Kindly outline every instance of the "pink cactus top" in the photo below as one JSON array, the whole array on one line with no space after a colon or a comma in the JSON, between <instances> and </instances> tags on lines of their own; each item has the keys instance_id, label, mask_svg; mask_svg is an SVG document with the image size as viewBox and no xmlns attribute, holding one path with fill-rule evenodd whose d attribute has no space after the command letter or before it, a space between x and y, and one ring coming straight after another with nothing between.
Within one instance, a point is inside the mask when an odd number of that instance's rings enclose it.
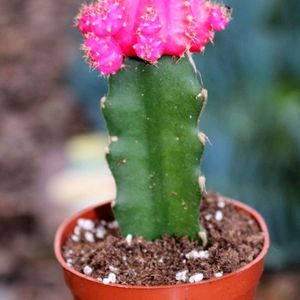
<instances>
[{"instance_id":1,"label":"pink cactus top","mask_svg":"<svg viewBox=\"0 0 300 300\"><path fill-rule=\"evenodd\" d=\"M182 56L186 51L197 52L202 52L206 44L213 40L215 32L223 30L230 20L230 11L227 7L205 0L99 0L94 4L84 5L76 19L76 25L85 37L83 49L92 67L97 69L105 76L116 72L122 67L124 56L136 56L150 63L156 63L161 56L165 55Z\"/></svg>"}]
</instances>

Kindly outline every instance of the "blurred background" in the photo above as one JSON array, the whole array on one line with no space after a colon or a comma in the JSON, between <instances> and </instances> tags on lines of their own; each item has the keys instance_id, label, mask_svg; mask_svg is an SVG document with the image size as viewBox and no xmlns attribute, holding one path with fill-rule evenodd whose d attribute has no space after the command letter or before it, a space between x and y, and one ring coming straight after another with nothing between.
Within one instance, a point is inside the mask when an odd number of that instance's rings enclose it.
<instances>
[{"instance_id":1,"label":"blurred background","mask_svg":"<svg viewBox=\"0 0 300 300\"><path fill-rule=\"evenodd\" d=\"M0 0L0 299L10 300L25 299L69 300L70 296L64 285L60 270L53 257L52 246L55 229L61 221L75 211L114 196L114 185L104 160L104 149L106 142L105 126L99 112L99 100L106 91L106 81L95 72L90 72L79 50L81 38L73 27L73 19L82 0L60 0L54 1L34 0ZM266 270L259 288L257 300L297 300L300 294L300 60L300 2L296 0L277 0L261 1L225 0L226 4L234 8L233 20L225 33L218 34L213 45L208 46L205 54L196 58L205 86L209 91L209 102L201 121L201 128L210 138L212 145L207 147L201 167L207 178L208 188L251 204L264 215L271 231L272 245L266 264Z\"/></svg>"}]
</instances>

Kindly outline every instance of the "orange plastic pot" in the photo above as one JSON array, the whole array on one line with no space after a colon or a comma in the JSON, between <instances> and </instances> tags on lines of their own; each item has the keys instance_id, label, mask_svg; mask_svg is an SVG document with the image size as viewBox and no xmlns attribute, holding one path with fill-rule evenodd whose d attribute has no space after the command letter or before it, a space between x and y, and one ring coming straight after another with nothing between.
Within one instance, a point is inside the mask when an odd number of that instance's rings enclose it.
<instances>
[{"instance_id":1,"label":"orange plastic pot","mask_svg":"<svg viewBox=\"0 0 300 300\"><path fill-rule=\"evenodd\" d=\"M246 205L234 200L226 199L240 209L247 212L254 217L259 225L264 235L264 246L259 256L249 264L235 272L224 276L220 278L216 278L198 283L163 286L144 287L140 286L126 286L115 284L105 285L98 281L82 274L69 267L64 260L61 249L69 235L72 233L76 223L79 218L86 218L96 220L112 220L113 216L109 202L100 206L87 209L79 213L63 223L59 228L56 234L55 241L55 254L58 261L63 269L65 280L73 295L75 300L254 300L257 285L263 271L264 259L269 247L270 242L267 227L261 215L253 209Z\"/></svg>"}]
</instances>

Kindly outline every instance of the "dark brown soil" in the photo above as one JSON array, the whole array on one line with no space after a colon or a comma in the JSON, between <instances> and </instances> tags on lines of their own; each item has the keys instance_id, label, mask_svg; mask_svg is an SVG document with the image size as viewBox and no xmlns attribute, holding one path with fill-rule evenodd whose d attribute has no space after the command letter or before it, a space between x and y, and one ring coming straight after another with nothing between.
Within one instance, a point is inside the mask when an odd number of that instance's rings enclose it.
<instances>
[{"instance_id":1,"label":"dark brown soil","mask_svg":"<svg viewBox=\"0 0 300 300\"><path fill-rule=\"evenodd\" d=\"M124 238L120 237L117 229L110 229L114 224L107 224L103 222L98 224L86 223L78 227L76 233L67 242L63 249L64 256L69 265L76 270L106 283L117 283L127 285L162 285L177 284L187 282L196 282L230 273L244 266L256 258L262 249L264 238L257 223L247 214L239 210L227 202L221 197L214 194L204 197L201 210L202 224L208 233L208 246L204 249L194 241L190 241L186 238L177 238L165 237L152 242L146 241L140 238L131 239L131 235ZM97 227L101 235L104 227L107 232L104 239L96 238ZM79 236L79 241L75 241Z\"/></svg>"}]
</instances>

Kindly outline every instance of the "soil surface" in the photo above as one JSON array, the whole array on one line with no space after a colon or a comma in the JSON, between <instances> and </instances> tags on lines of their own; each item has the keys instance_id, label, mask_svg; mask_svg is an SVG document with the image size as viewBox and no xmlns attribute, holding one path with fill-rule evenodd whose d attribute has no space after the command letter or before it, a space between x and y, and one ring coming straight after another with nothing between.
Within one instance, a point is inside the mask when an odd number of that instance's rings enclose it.
<instances>
[{"instance_id":1,"label":"soil surface","mask_svg":"<svg viewBox=\"0 0 300 300\"><path fill-rule=\"evenodd\" d=\"M214 194L210 194L203 198L201 209L201 223L208 233L208 243L205 249L195 241L190 241L186 238L165 237L154 241L145 241L140 237L132 238L131 234L124 238L120 237L116 222L107 223L104 221L97 223L84 219L79 220L78 225L74 230L74 234L70 237L63 249L63 254L69 266L86 275L97 279L106 284L115 283L127 285L142 285L146 286L191 283L216 277L221 277L246 265L258 256L263 246L264 237L257 223L247 214L239 210L220 196Z\"/></svg>"}]
</instances>

